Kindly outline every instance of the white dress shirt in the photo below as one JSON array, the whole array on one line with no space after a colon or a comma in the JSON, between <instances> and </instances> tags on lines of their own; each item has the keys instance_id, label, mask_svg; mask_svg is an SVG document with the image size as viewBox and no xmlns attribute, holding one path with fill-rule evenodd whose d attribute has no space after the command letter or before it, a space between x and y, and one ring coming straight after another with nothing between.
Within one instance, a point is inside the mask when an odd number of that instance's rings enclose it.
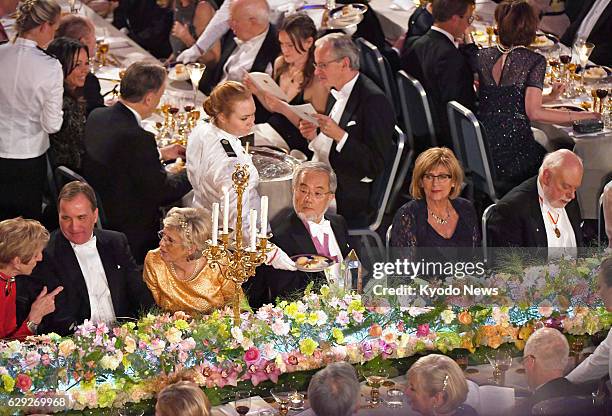
<instances>
[{"instance_id":1,"label":"white dress shirt","mask_svg":"<svg viewBox=\"0 0 612 416\"><path fill-rule=\"evenodd\" d=\"M359 76L359 73L344 85L339 91L333 90L330 92L336 100L328 116L333 119L338 125L355 84ZM334 140L323 133L319 133L309 144L309 149L314 152L313 161L319 161L330 165L329 156ZM348 133L345 132L344 136L336 145L336 151L340 153L348 138Z\"/></svg>"},{"instance_id":2,"label":"white dress shirt","mask_svg":"<svg viewBox=\"0 0 612 416\"><path fill-rule=\"evenodd\" d=\"M90 320L94 322L113 322L116 318L110 291L105 273L96 244L96 237L93 236L88 242L79 245L71 242L71 245L77 258L78 262L86 283L91 311L91 316Z\"/></svg>"},{"instance_id":3,"label":"white dress shirt","mask_svg":"<svg viewBox=\"0 0 612 416\"><path fill-rule=\"evenodd\" d=\"M269 27L261 34L254 37L247 41L242 41L237 38L233 38L237 46L227 60L223 68L223 74L220 83L229 80L241 82L244 76L244 74L250 72L256 57L261 48L264 41L268 33ZM266 69L265 72L272 76L272 66L271 62Z\"/></svg>"},{"instance_id":4,"label":"white dress shirt","mask_svg":"<svg viewBox=\"0 0 612 416\"><path fill-rule=\"evenodd\" d=\"M563 255L569 255L575 257L577 254L577 246L575 234L565 208L553 208L546 199L541 185L538 178L537 183L538 194L540 202L541 212L545 226L548 246L548 254L549 258L557 258ZM558 238L555 229L559 230L560 234Z\"/></svg>"},{"instance_id":5,"label":"white dress shirt","mask_svg":"<svg viewBox=\"0 0 612 416\"><path fill-rule=\"evenodd\" d=\"M590 35L595 25L605 9L610 4L610 0L595 0L589 11L581 23L577 32L575 39L582 39L586 40Z\"/></svg>"},{"instance_id":6,"label":"white dress shirt","mask_svg":"<svg viewBox=\"0 0 612 416\"><path fill-rule=\"evenodd\" d=\"M260 199L257 189L259 182L259 176L250 156L246 152L242 146L239 138L230 134L211 123L198 125L189 138L186 153L188 178L194 190L194 196L192 205L210 211L214 202L220 203L221 212L223 213L224 189L228 190L230 196L229 221L229 226L234 229L237 213L236 209L237 195L232 186L233 184L231 177L236 164L248 165L250 175L248 184L243 197L243 224L248 224L249 214L249 208L260 210ZM232 157L228 155L221 141L226 139L236 156ZM250 230L248 226L243 229L246 234Z\"/></svg>"},{"instance_id":7,"label":"white dress shirt","mask_svg":"<svg viewBox=\"0 0 612 416\"><path fill-rule=\"evenodd\" d=\"M453 35L437 26L433 25L432 24L431 29L443 34L454 44L457 49L458 45L458 44Z\"/></svg>"},{"instance_id":8,"label":"white dress shirt","mask_svg":"<svg viewBox=\"0 0 612 416\"><path fill-rule=\"evenodd\" d=\"M612 377L612 362L610 353L610 349L612 346L612 328L606 338L595 350L592 354L588 356L588 357L565 377L572 383L583 383L592 380L599 379L609 373Z\"/></svg>"},{"instance_id":9,"label":"white dress shirt","mask_svg":"<svg viewBox=\"0 0 612 416\"><path fill-rule=\"evenodd\" d=\"M36 42L18 37L14 43L8 43L0 46L0 126L0 158L15 159L29 159L41 156L49 147L49 133L54 133L60 130L63 120L63 74L61 65L57 59L51 57L37 47Z\"/></svg>"}]
</instances>

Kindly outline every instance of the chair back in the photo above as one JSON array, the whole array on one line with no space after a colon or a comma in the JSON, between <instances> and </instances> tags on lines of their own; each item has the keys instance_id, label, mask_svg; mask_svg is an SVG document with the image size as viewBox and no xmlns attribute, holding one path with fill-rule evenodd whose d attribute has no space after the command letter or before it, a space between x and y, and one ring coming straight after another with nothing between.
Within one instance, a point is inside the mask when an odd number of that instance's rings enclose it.
<instances>
[{"instance_id":1,"label":"chair back","mask_svg":"<svg viewBox=\"0 0 612 416\"><path fill-rule=\"evenodd\" d=\"M374 82L385 94L393 106L393 110L397 115L397 110L398 94L396 85L393 76L393 72L389 63L380 52L376 46L363 38L357 38L356 42L360 50L360 72L364 74Z\"/></svg>"},{"instance_id":2,"label":"chair back","mask_svg":"<svg viewBox=\"0 0 612 416\"><path fill-rule=\"evenodd\" d=\"M488 195L494 203L499 201L494 185L491 172L491 168L480 125L474 114L467 108L455 101L448 102L447 111L454 148L457 157L461 162L468 178L474 188Z\"/></svg>"},{"instance_id":3,"label":"chair back","mask_svg":"<svg viewBox=\"0 0 612 416\"><path fill-rule=\"evenodd\" d=\"M437 146L437 141L433 125L433 121L426 93L423 87L419 81L407 74L404 70L399 70L397 76L397 83L399 95L399 113L402 126L407 136L412 143L412 147L416 147L418 151L422 151L428 148Z\"/></svg>"},{"instance_id":4,"label":"chair back","mask_svg":"<svg viewBox=\"0 0 612 416\"><path fill-rule=\"evenodd\" d=\"M605 223L605 214L603 208L603 204L605 195L603 191L598 199L597 220L597 245L601 250L602 242L602 233L606 231L604 229Z\"/></svg>"},{"instance_id":5,"label":"chair back","mask_svg":"<svg viewBox=\"0 0 612 416\"><path fill-rule=\"evenodd\" d=\"M74 181L78 181L88 183L83 177L72 170L65 166L58 166L55 170L55 178L58 187L57 190L58 195L63 186L67 183ZM94 190L98 208L98 220L96 224L96 228L102 229L107 222L105 214L103 209L103 205L100 197L98 193Z\"/></svg>"},{"instance_id":6,"label":"chair back","mask_svg":"<svg viewBox=\"0 0 612 416\"><path fill-rule=\"evenodd\" d=\"M481 221L482 229L482 242L483 256L485 264L488 262L488 240L487 242L488 234L487 223L496 205L495 203L490 205L484 210Z\"/></svg>"},{"instance_id":7,"label":"chair back","mask_svg":"<svg viewBox=\"0 0 612 416\"><path fill-rule=\"evenodd\" d=\"M386 256L386 260L389 261L390 255L390 241L392 233L393 224L390 224L388 228L387 229L385 236L385 244Z\"/></svg>"}]
</instances>

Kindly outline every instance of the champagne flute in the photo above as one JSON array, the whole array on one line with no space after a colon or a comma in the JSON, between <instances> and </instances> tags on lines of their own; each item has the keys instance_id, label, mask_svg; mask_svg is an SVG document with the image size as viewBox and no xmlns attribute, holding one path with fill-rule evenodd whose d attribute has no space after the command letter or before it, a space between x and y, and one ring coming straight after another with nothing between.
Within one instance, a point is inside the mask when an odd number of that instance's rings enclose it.
<instances>
[{"instance_id":1,"label":"champagne flute","mask_svg":"<svg viewBox=\"0 0 612 416\"><path fill-rule=\"evenodd\" d=\"M491 47L493 42L493 36L495 32L495 28L492 26L486 26L486 29L485 29L488 36L488 46Z\"/></svg>"},{"instance_id":2,"label":"champagne flute","mask_svg":"<svg viewBox=\"0 0 612 416\"><path fill-rule=\"evenodd\" d=\"M590 56L594 48L594 44L587 42L577 42L575 46L578 53L578 57L582 68L581 85L581 90L584 91L584 76L589 59Z\"/></svg>"},{"instance_id":3,"label":"champagne flute","mask_svg":"<svg viewBox=\"0 0 612 416\"><path fill-rule=\"evenodd\" d=\"M206 67L206 65L199 63L190 63L186 65L188 71L192 85L194 94L194 107L197 107L197 93L200 81L202 77Z\"/></svg>"}]
</instances>

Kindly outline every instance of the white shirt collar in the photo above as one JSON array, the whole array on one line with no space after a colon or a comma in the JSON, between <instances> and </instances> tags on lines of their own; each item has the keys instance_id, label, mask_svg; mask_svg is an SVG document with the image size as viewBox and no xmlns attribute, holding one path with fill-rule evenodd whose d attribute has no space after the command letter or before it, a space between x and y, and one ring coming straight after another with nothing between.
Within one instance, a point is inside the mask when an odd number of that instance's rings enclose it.
<instances>
[{"instance_id":1,"label":"white shirt collar","mask_svg":"<svg viewBox=\"0 0 612 416\"><path fill-rule=\"evenodd\" d=\"M126 103L122 101L121 103L133 113L139 126L142 127L142 117L137 111L132 108Z\"/></svg>"},{"instance_id":2,"label":"white shirt collar","mask_svg":"<svg viewBox=\"0 0 612 416\"><path fill-rule=\"evenodd\" d=\"M37 47L38 45L35 41L21 37L17 37L17 38L14 43L17 45L22 45L30 47Z\"/></svg>"},{"instance_id":3,"label":"white shirt collar","mask_svg":"<svg viewBox=\"0 0 612 416\"><path fill-rule=\"evenodd\" d=\"M70 241L70 245L71 245L73 249L94 248L96 247L96 238L94 234L92 232L92 235L90 239L86 242L82 244L77 244Z\"/></svg>"},{"instance_id":4,"label":"white shirt collar","mask_svg":"<svg viewBox=\"0 0 612 416\"><path fill-rule=\"evenodd\" d=\"M344 100L348 100L356 82L359 76L359 71L351 80L350 80L343 85L339 91L332 89L331 92L332 96L337 100L343 99Z\"/></svg>"},{"instance_id":5,"label":"white shirt collar","mask_svg":"<svg viewBox=\"0 0 612 416\"><path fill-rule=\"evenodd\" d=\"M227 139L231 141L239 141L239 136L234 135L224 130L217 126L213 123L211 123L214 133L222 138L223 138Z\"/></svg>"},{"instance_id":6,"label":"white shirt collar","mask_svg":"<svg viewBox=\"0 0 612 416\"><path fill-rule=\"evenodd\" d=\"M458 43L455 40L453 35L441 28L434 25L433 26L432 24L431 29L443 34L456 46L454 47L458 47Z\"/></svg>"},{"instance_id":7,"label":"white shirt collar","mask_svg":"<svg viewBox=\"0 0 612 416\"><path fill-rule=\"evenodd\" d=\"M239 47L248 46L249 48L258 43L263 43L264 40L269 30L269 24L267 28L263 33L262 33L246 41L241 40L236 37L234 37L235 44Z\"/></svg>"}]
</instances>

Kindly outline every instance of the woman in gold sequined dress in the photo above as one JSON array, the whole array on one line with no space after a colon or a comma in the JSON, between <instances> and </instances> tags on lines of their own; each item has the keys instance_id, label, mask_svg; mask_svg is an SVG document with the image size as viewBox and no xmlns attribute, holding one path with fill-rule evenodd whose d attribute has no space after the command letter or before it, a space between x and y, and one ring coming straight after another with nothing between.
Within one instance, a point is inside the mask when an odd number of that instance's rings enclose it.
<instances>
[{"instance_id":1,"label":"woman in gold sequined dress","mask_svg":"<svg viewBox=\"0 0 612 416\"><path fill-rule=\"evenodd\" d=\"M205 244L211 233L208 217L202 210L193 208L172 208L163 221L164 228L160 232L160 247L147 253L144 265L144 280L151 291L158 306L167 311L184 311L190 313L209 313L224 306L232 301L236 292L236 284L223 278L218 268L211 268L202 254Z\"/></svg>"}]
</instances>

